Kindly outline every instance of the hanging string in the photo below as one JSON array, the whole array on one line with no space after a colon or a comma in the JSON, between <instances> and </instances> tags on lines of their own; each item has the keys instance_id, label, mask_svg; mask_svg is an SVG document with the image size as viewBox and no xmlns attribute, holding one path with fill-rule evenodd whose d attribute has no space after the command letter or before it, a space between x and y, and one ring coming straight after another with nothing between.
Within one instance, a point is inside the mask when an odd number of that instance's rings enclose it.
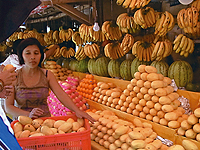
<instances>
[{"instance_id":1,"label":"hanging string","mask_svg":"<svg viewBox=\"0 0 200 150\"><path fill-rule=\"evenodd\" d=\"M113 18L113 0L111 0L111 21L115 20Z\"/></svg>"}]
</instances>

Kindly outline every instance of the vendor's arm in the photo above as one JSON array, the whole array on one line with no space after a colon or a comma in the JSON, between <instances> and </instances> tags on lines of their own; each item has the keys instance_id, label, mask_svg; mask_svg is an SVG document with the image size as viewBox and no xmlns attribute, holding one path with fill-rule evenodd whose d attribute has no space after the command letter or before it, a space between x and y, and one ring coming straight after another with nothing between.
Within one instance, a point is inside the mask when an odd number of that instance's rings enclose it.
<instances>
[{"instance_id":1,"label":"vendor's arm","mask_svg":"<svg viewBox=\"0 0 200 150\"><path fill-rule=\"evenodd\" d=\"M58 83L58 82L55 77L53 73L50 70L48 73L47 79L48 77L50 87L53 92L64 106L71 110L75 112L77 117L80 118L85 118L92 122L92 123L96 121L89 115L85 112L80 110L74 103L71 99L65 91L64 93L64 91Z\"/></svg>"}]
</instances>

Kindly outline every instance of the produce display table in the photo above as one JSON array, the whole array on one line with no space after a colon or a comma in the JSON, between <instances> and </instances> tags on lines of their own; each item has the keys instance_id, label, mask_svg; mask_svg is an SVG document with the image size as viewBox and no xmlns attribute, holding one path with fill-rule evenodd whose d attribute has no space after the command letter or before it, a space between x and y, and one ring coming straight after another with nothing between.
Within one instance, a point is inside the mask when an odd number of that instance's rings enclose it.
<instances>
[{"instance_id":1,"label":"produce display table","mask_svg":"<svg viewBox=\"0 0 200 150\"><path fill-rule=\"evenodd\" d=\"M128 120L129 121L133 121L134 118L138 118L143 122L147 122L151 124L152 124L153 128L154 131L160 136L171 141L175 144L181 144L184 139L190 140L195 143L198 147L199 150L200 148L200 142L198 142L195 140L189 139L183 136L177 135L176 130L153 122L145 119L140 118L119 110L115 109L112 108L102 104L95 102L91 100L87 99L87 103L88 103L91 109L102 110L109 110L113 111L116 115L122 119ZM192 92L183 90L178 90L177 93L182 96L183 96L188 99L189 99L191 109L194 111L194 109L198 107L198 105L200 97L200 93L196 92ZM122 90L126 89L127 85L131 82L129 81L125 81L125 80L102 77L94 75L94 80L95 78L98 82L102 81L103 82L107 82L114 83L116 86L121 87ZM92 150L107 150L94 141L91 142ZM85 77L86 74L85 73L75 72L73 74L81 79Z\"/></svg>"}]
</instances>

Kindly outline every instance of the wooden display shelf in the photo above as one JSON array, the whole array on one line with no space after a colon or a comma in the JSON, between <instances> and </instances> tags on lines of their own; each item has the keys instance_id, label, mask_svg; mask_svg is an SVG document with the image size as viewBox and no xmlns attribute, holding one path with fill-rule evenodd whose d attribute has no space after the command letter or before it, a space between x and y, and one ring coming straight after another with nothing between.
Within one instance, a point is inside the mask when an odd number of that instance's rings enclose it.
<instances>
[{"instance_id":1,"label":"wooden display shelf","mask_svg":"<svg viewBox=\"0 0 200 150\"><path fill-rule=\"evenodd\" d=\"M190 104L190 108L192 109L193 112L198 106L198 104L200 100L200 92L194 92L183 90L177 90L177 92L180 96L184 96L185 98L189 99ZM128 81L120 79L111 78L107 77L103 77L95 75L94 76L94 80L95 78L98 82L102 81L100 82L107 82L105 83L109 82L113 83L117 86L121 88L123 90L127 88L127 85L131 82L129 81ZM85 77L86 75L86 73L74 72L73 73L74 75L79 77L81 79Z\"/></svg>"},{"instance_id":2,"label":"wooden display shelf","mask_svg":"<svg viewBox=\"0 0 200 150\"><path fill-rule=\"evenodd\" d=\"M99 110L109 110L113 111L116 115L122 119L124 119L132 122L134 118L138 118L143 122L147 122L151 124L152 124L153 128L154 131L160 136L166 139L172 140L171 141L175 144L181 144L184 139L190 140L195 143L198 147L199 150L200 148L200 142L199 142L195 140L189 139L183 136L177 135L176 130L153 122L148 120L137 117L127 113L98 103L87 99L88 104L89 104L91 109L93 108ZM180 96L184 96L185 98L189 99L190 104L190 108L191 108L193 112L198 106L200 99L200 93L198 92L194 92L182 90L178 90L177 92ZM109 83L107 82L113 83L117 86L121 88L123 90L127 88L127 85L131 82L124 80L111 78L94 75L94 79L98 80L96 81L98 82L102 82ZM94 141L91 142L92 148L92 150L108 150ZM73 71L74 76L76 76L82 79L85 77L86 73L74 72Z\"/></svg>"},{"instance_id":3,"label":"wooden display shelf","mask_svg":"<svg viewBox=\"0 0 200 150\"><path fill-rule=\"evenodd\" d=\"M91 109L104 110L110 110L116 114L119 118L132 122L135 119L133 118L137 118L139 119L143 122L145 122L149 123L153 126L153 130L160 136L167 139L172 140L170 141L175 142L175 137L174 135L176 134L176 130L172 129L167 127L153 122L145 119L140 118L136 116L134 116L125 112L123 112L119 110L114 109L110 107L100 104L91 100L88 100L87 98L87 103L88 103Z\"/></svg>"},{"instance_id":4,"label":"wooden display shelf","mask_svg":"<svg viewBox=\"0 0 200 150\"><path fill-rule=\"evenodd\" d=\"M183 90L177 90L177 93L182 96L183 96L188 99L190 103L190 107L192 110L193 112L198 106L199 108L199 104L198 104L200 100L200 92L194 92Z\"/></svg>"},{"instance_id":5,"label":"wooden display shelf","mask_svg":"<svg viewBox=\"0 0 200 150\"><path fill-rule=\"evenodd\" d=\"M176 139L175 137L176 140L175 143L181 145L182 145L182 141L185 140L189 140L196 144L196 145L198 148L200 150L200 142L199 142L195 140L190 139L183 136L177 135L175 135Z\"/></svg>"},{"instance_id":6,"label":"wooden display shelf","mask_svg":"<svg viewBox=\"0 0 200 150\"><path fill-rule=\"evenodd\" d=\"M94 141L91 141L91 150L108 150L106 148L100 145Z\"/></svg>"},{"instance_id":7,"label":"wooden display shelf","mask_svg":"<svg viewBox=\"0 0 200 150\"><path fill-rule=\"evenodd\" d=\"M126 89L127 85L131 82L130 81L119 79L105 77L94 75L94 79L98 81L98 82L102 82L109 83L107 82L113 83L117 86L121 88L122 90ZM86 75L86 73L74 72L73 73L74 75L80 77L78 78L83 79Z\"/></svg>"}]
</instances>

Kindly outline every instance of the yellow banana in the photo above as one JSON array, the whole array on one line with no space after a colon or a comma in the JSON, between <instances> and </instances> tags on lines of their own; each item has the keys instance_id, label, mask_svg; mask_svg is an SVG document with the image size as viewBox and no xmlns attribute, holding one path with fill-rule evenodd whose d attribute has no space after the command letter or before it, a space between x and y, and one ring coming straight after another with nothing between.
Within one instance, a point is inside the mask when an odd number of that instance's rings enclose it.
<instances>
[{"instance_id":1,"label":"yellow banana","mask_svg":"<svg viewBox=\"0 0 200 150\"><path fill-rule=\"evenodd\" d=\"M154 60L156 57L161 44L161 43L162 42L158 41L155 46L154 48L151 56L151 60Z\"/></svg>"},{"instance_id":2,"label":"yellow banana","mask_svg":"<svg viewBox=\"0 0 200 150\"><path fill-rule=\"evenodd\" d=\"M188 57L189 53L187 52L186 51L183 55L185 56L183 57Z\"/></svg>"},{"instance_id":3,"label":"yellow banana","mask_svg":"<svg viewBox=\"0 0 200 150\"><path fill-rule=\"evenodd\" d=\"M121 4L125 1L123 0L117 0L116 3L118 5L123 5Z\"/></svg>"},{"instance_id":4,"label":"yellow banana","mask_svg":"<svg viewBox=\"0 0 200 150\"><path fill-rule=\"evenodd\" d=\"M180 55L183 56L185 52L184 50L181 50Z\"/></svg>"},{"instance_id":5,"label":"yellow banana","mask_svg":"<svg viewBox=\"0 0 200 150\"><path fill-rule=\"evenodd\" d=\"M181 41L181 40L184 35L183 34L179 34L174 41L173 44L175 44Z\"/></svg>"},{"instance_id":6,"label":"yellow banana","mask_svg":"<svg viewBox=\"0 0 200 150\"><path fill-rule=\"evenodd\" d=\"M129 7L132 11L135 7L135 3L136 5L137 0L132 0L129 6Z\"/></svg>"},{"instance_id":7,"label":"yellow banana","mask_svg":"<svg viewBox=\"0 0 200 150\"><path fill-rule=\"evenodd\" d=\"M195 42L191 41L192 45L189 51L189 53L193 53L194 49L194 43Z\"/></svg>"},{"instance_id":8,"label":"yellow banana","mask_svg":"<svg viewBox=\"0 0 200 150\"><path fill-rule=\"evenodd\" d=\"M182 50L180 49L182 48L178 47L175 52L178 53Z\"/></svg>"},{"instance_id":9,"label":"yellow banana","mask_svg":"<svg viewBox=\"0 0 200 150\"><path fill-rule=\"evenodd\" d=\"M189 39L187 37L183 45L182 50L184 50L185 51L187 46L189 43Z\"/></svg>"},{"instance_id":10,"label":"yellow banana","mask_svg":"<svg viewBox=\"0 0 200 150\"><path fill-rule=\"evenodd\" d=\"M183 27L184 28L188 27L185 25L185 24L183 16L185 15L185 9L181 9L183 10L180 10L180 20Z\"/></svg>"},{"instance_id":11,"label":"yellow banana","mask_svg":"<svg viewBox=\"0 0 200 150\"><path fill-rule=\"evenodd\" d=\"M132 48L132 54L135 55L137 54L137 50L139 46L141 43L141 41L136 41L138 42L135 42Z\"/></svg>"},{"instance_id":12,"label":"yellow banana","mask_svg":"<svg viewBox=\"0 0 200 150\"><path fill-rule=\"evenodd\" d=\"M194 32L197 32L197 27L199 12L198 14L198 9L195 7L191 7L193 16L192 21L193 19L193 28ZM200 4L200 3L199 2L199 4Z\"/></svg>"},{"instance_id":13,"label":"yellow banana","mask_svg":"<svg viewBox=\"0 0 200 150\"><path fill-rule=\"evenodd\" d=\"M187 13L188 17L188 23L191 28L193 27L193 13L192 8L188 7L190 8L187 8L187 11L188 15Z\"/></svg>"},{"instance_id":14,"label":"yellow banana","mask_svg":"<svg viewBox=\"0 0 200 150\"><path fill-rule=\"evenodd\" d=\"M181 11L179 11L177 15L177 21L178 25L180 28L184 28L180 19L181 15Z\"/></svg>"},{"instance_id":15,"label":"yellow banana","mask_svg":"<svg viewBox=\"0 0 200 150\"><path fill-rule=\"evenodd\" d=\"M131 0L125 0L123 4L121 5L125 8L128 8L131 2Z\"/></svg>"},{"instance_id":16,"label":"yellow banana","mask_svg":"<svg viewBox=\"0 0 200 150\"><path fill-rule=\"evenodd\" d=\"M160 45L160 46L157 53L157 57L161 57L163 54L165 50L164 43L165 42L161 42Z\"/></svg>"},{"instance_id":17,"label":"yellow banana","mask_svg":"<svg viewBox=\"0 0 200 150\"><path fill-rule=\"evenodd\" d=\"M164 41L164 45L165 49L163 54L163 58L164 58L170 55L171 51L169 44L167 41Z\"/></svg>"},{"instance_id":18,"label":"yellow banana","mask_svg":"<svg viewBox=\"0 0 200 150\"><path fill-rule=\"evenodd\" d=\"M168 25L170 21L170 13L167 11L166 10L163 14L166 16L164 21L162 25L162 28L165 28L167 25L168 27Z\"/></svg>"},{"instance_id":19,"label":"yellow banana","mask_svg":"<svg viewBox=\"0 0 200 150\"><path fill-rule=\"evenodd\" d=\"M149 7L150 11L149 11L151 15L153 25L154 24L156 23L155 12L153 8Z\"/></svg>"},{"instance_id":20,"label":"yellow banana","mask_svg":"<svg viewBox=\"0 0 200 150\"><path fill-rule=\"evenodd\" d=\"M181 38L181 41L179 46L181 49L186 41L186 38L188 37L184 36Z\"/></svg>"},{"instance_id":21,"label":"yellow banana","mask_svg":"<svg viewBox=\"0 0 200 150\"><path fill-rule=\"evenodd\" d=\"M160 21L158 26L156 26L155 33L156 34L162 29L162 25L164 21L166 16L163 14L162 15L160 19L159 18Z\"/></svg>"}]
</instances>

